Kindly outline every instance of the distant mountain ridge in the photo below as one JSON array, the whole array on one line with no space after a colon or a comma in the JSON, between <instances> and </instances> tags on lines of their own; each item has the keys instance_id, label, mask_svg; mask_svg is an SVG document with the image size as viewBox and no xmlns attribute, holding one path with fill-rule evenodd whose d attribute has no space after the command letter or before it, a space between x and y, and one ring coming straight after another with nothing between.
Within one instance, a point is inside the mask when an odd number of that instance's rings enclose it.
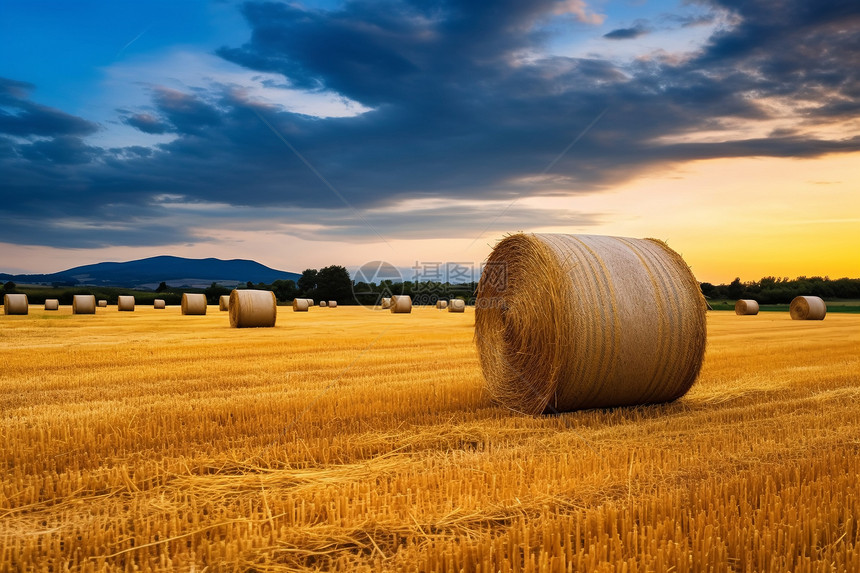
<instances>
[{"instance_id":1,"label":"distant mountain ridge","mask_svg":"<svg viewBox=\"0 0 860 573\"><path fill-rule=\"evenodd\" d=\"M171 286L205 287L215 282L228 287L248 282L269 284L276 280L298 280L300 274L273 269L255 261L243 259L222 260L216 258L194 259L164 255L124 262L105 262L75 267L58 273L13 275L0 272L0 281L11 281L24 284L50 284L134 287L155 289L161 281Z\"/></svg>"}]
</instances>

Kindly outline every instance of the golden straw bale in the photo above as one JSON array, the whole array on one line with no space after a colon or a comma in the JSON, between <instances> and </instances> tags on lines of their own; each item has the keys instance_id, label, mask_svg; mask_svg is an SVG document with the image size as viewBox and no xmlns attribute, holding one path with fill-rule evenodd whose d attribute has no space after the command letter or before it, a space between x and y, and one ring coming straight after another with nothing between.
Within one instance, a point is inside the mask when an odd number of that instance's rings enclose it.
<instances>
[{"instance_id":1,"label":"golden straw bale","mask_svg":"<svg viewBox=\"0 0 860 573\"><path fill-rule=\"evenodd\" d=\"M337 306L337 301L330 301L332 300L328 301L328 307L331 308L336 308Z\"/></svg>"},{"instance_id":2,"label":"golden straw bale","mask_svg":"<svg viewBox=\"0 0 860 573\"><path fill-rule=\"evenodd\" d=\"M59 310L59 303L58 299L46 299L44 305L44 310L49 311Z\"/></svg>"},{"instance_id":3,"label":"golden straw bale","mask_svg":"<svg viewBox=\"0 0 860 573\"><path fill-rule=\"evenodd\" d=\"M327 307L327 302L325 301L320 301L319 304L320 307Z\"/></svg>"},{"instance_id":4,"label":"golden straw bale","mask_svg":"<svg viewBox=\"0 0 860 573\"><path fill-rule=\"evenodd\" d=\"M229 307L230 295L221 295L219 299L219 311L228 311Z\"/></svg>"},{"instance_id":5,"label":"golden straw bale","mask_svg":"<svg viewBox=\"0 0 860 573\"><path fill-rule=\"evenodd\" d=\"M101 308L106 308L108 303L107 304L107 300L103 299L99 299L97 303L97 306Z\"/></svg>"},{"instance_id":6,"label":"golden straw bale","mask_svg":"<svg viewBox=\"0 0 860 573\"><path fill-rule=\"evenodd\" d=\"M309 303L308 299L300 298L295 298L292 303L292 307L294 312L307 312L309 308Z\"/></svg>"},{"instance_id":7,"label":"golden straw bale","mask_svg":"<svg viewBox=\"0 0 860 573\"><path fill-rule=\"evenodd\" d=\"M4 313L7 315L27 315L29 310L28 298L26 294L15 293L17 294L4 294L3 302L4 308Z\"/></svg>"},{"instance_id":8,"label":"golden straw bale","mask_svg":"<svg viewBox=\"0 0 860 573\"><path fill-rule=\"evenodd\" d=\"M154 299L153 304L154 309L164 309L166 308L166 304L164 300L162 299Z\"/></svg>"},{"instance_id":9,"label":"golden straw bale","mask_svg":"<svg viewBox=\"0 0 860 573\"><path fill-rule=\"evenodd\" d=\"M391 298L390 311L393 313L411 313L412 307L412 300L410 295L393 295Z\"/></svg>"},{"instance_id":10,"label":"golden straw bale","mask_svg":"<svg viewBox=\"0 0 860 573\"><path fill-rule=\"evenodd\" d=\"M475 321L475 339L488 391L496 401L516 411L533 413L666 402L682 397L696 380L702 364L706 339L705 302L696 279L681 257L660 240L598 236L553 234L517 234L504 238L492 251L478 286Z\"/></svg>"},{"instance_id":11,"label":"golden straw bale","mask_svg":"<svg viewBox=\"0 0 860 573\"><path fill-rule=\"evenodd\" d=\"M95 314L96 310L96 300L94 295L88 295L80 294L73 296L73 301L72 308L73 314Z\"/></svg>"},{"instance_id":12,"label":"golden straw bale","mask_svg":"<svg viewBox=\"0 0 860 573\"><path fill-rule=\"evenodd\" d=\"M135 303L135 297L130 295L119 295L117 303L118 311L134 311Z\"/></svg>"},{"instance_id":13,"label":"golden straw bale","mask_svg":"<svg viewBox=\"0 0 860 573\"><path fill-rule=\"evenodd\" d=\"M464 313L466 305L464 300L460 299L452 299L448 307L448 312L457 313Z\"/></svg>"},{"instance_id":14,"label":"golden straw bale","mask_svg":"<svg viewBox=\"0 0 860 573\"><path fill-rule=\"evenodd\" d=\"M381 300L381 308L384 309L389 309L391 306L391 297L383 297Z\"/></svg>"},{"instance_id":15,"label":"golden straw bale","mask_svg":"<svg viewBox=\"0 0 860 573\"><path fill-rule=\"evenodd\" d=\"M229 318L231 327L240 328L263 327L275 327L277 315L277 300L273 291L263 290L246 289L238 290L231 291L229 305Z\"/></svg>"},{"instance_id":16,"label":"golden straw bale","mask_svg":"<svg viewBox=\"0 0 860 573\"><path fill-rule=\"evenodd\" d=\"M437 300L436 304L436 308L439 309L446 309L448 306L448 301L442 300Z\"/></svg>"},{"instance_id":17,"label":"golden straw bale","mask_svg":"<svg viewBox=\"0 0 860 573\"><path fill-rule=\"evenodd\" d=\"M206 296L201 293L183 293L181 301L181 313L184 315L205 315L207 311L207 303Z\"/></svg>"},{"instance_id":18,"label":"golden straw bale","mask_svg":"<svg viewBox=\"0 0 860 573\"><path fill-rule=\"evenodd\" d=\"M798 296L793 299L790 304L790 315L793 320L823 320L826 315L826 304L820 297L814 296Z\"/></svg>"},{"instance_id":19,"label":"golden straw bale","mask_svg":"<svg viewBox=\"0 0 860 573\"><path fill-rule=\"evenodd\" d=\"M757 315L759 311L759 305L757 301L749 299L741 299L736 302L735 307L735 311L737 315Z\"/></svg>"}]
</instances>

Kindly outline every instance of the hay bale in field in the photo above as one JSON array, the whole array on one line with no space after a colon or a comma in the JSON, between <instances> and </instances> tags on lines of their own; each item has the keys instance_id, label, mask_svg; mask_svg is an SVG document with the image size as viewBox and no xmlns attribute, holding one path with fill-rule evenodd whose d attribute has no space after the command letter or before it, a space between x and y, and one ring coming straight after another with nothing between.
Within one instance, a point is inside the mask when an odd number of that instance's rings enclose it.
<instances>
[{"instance_id":1,"label":"hay bale in field","mask_svg":"<svg viewBox=\"0 0 860 573\"><path fill-rule=\"evenodd\" d=\"M394 295L391 297L390 310L393 313L411 313L412 307L412 300L410 295Z\"/></svg>"},{"instance_id":2,"label":"hay bale in field","mask_svg":"<svg viewBox=\"0 0 860 573\"><path fill-rule=\"evenodd\" d=\"M229 307L230 295L221 295L219 299L219 311L228 311Z\"/></svg>"},{"instance_id":3,"label":"hay bale in field","mask_svg":"<svg viewBox=\"0 0 860 573\"><path fill-rule=\"evenodd\" d=\"M245 289L241 290L233 290L230 295L229 308L229 318L231 327L239 328L260 327L274 327L277 316L277 301L275 295L272 291L264 290Z\"/></svg>"},{"instance_id":4,"label":"hay bale in field","mask_svg":"<svg viewBox=\"0 0 860 573\"><path fill-rule=\"evenodd\" d=\"M439 309L446 309L448 306L448 301L442 300L437 300L436 304L436 308Z\"/></svg>"},{"instance_id":5,"label":"hay bale in field","mask_svg":"<svg viewBox=\"0 0 860 573\"><path fill-rule=\"evenodd\" d=\"M448 312L457 313L465 313L466 304L464 300L460 299L452 299L448 307Z\"/></svg>"},{"instance_id":6,"label":"hay bale in field","mask_svg":"<svg viewBox=\"0 0 860 573\"><path fill-rule=\"evenodd\" d=\"M325 301L320 301L319 304L320 307L327 307L327 302Z\"/></svg>"},{"instance_id":7,"label":"hay bale in field","mask_svg":"<svg viewBox=\"0 0 860 573\"><path fill-rule=\"evenodd\" d=\"M314 306L315 305L315 301L313 299L309 298L308 299L304 299L308 301L309 308Z\"/></svg>"},{"instance_id":8,"label":"hay bale in field","mask_svg":"<svg viewBox=\"0 0 860 573\"><path fill-rule=\"evenodd\" d=\"M331 308L336 308L337 306L337 301L328 301L328 307Z\"/></svg>"},{"instance_id":9,"label":"hay bale in field","mask_svg":"<svg viewBox=\"0 0 860 573\"><path fill-rule=\"evenodd\" d=\"M207 303L206 296L201 293L183 293L181 300L181 311L182 315L205 315L207 311Z\"/></svg>"},{"instance_id":10,"label":"hay bale in field","mask_svg":"<svg viewBox=\"0 0 860 573\"><path fill-rule=\"evenodd\" d=\"M389 297L383 297L381 300L381 308L384 309L389 309L391 306L391 298Z\"/></svg>"},{"instance_id":11,"label":"hay bale in field","mask_svg":"<svg viewBox=\"0 0 860 573\"><path fill-rule=\"evenodd\" d=\"M757 315L759 311L759 305L757 301L749 299L741 299L736 302L735 307L735 311L737 315Z\"/></svg>"},{"instance_id":12,"label":"hay bale in field","mask_svg":"<svg viewBox=\"0 0 860 573\"><path fill-rule=\"evenodd\" d=\"M94 295L74 295L73 298L72 310L73 314L95 314L96 310L96 300Z\"/></svg>"},{"instance_id":13,"label":"hay bale in field","mask_svg":"<svg viewBox=\"0 0 860 573\"><path fill-rule=\"evenodd\" d=\"M107 300L103 299L99 299L97 303L97 306L101 308L106 308L107 306Z\"/></svg>"},{"instance_id":14,"label":"hay bale in field","mask_svg":"<svg viewBox=\"0 0 860 573\"><path fill-rule=\"evenodd\" d=\"M134 296L128 295L122 295L118 297L117 306L119 311L134 311L135 304L135 300Z\"/></svg>"},{"instance_id":15,"label":"hay bale in field","mask_svg":"<svg viewBox=\"0 0 860 573\"><path fill-rule=\"evenodd\" d=\"M555 234L516 234L503 239L492 251L478 286L475 316L475 341L489 392L498 402L516 411L534 413L666 402L683 396L695 381L701 367L706 337L705 301L695 277L681 257L661 241L599 236Z\"/></svg>"},{"instance_id":16,"label":"hay bale in field","mask_svg":"<svg viewBox=\"0 0 860 573\"><path fill-rule=\"evenodd\" d=\"M44 305L44 310L49 311L54 311L59 309L59 303L58 299L46 299Z\"/></svg>"},{"instance_id":17,"label":"hay bale in field","mask_svg":"<svg viewBox=\"0 0 860 573\"><path fill-rule=\"evenodd\" d=\"M292 307L294 312L307 312L309 308L309 299L299 298L295 298L292 303Z\"/></svg>"},{"instance_id":18,"label":"hay bale in field","mask_svg":"<svg viewBox=\"0 0 860 573\"><path fill-rule=\"evenodd\" d=\"M790 315L793 320L823 320L826 315L826 304L820 297L814 296L798 296L793 299L790 304Z\"/></svg>"},{"instance_id":19,"label":"hay bale in field","mask_svg":"<svg viewBox=\"0 0 860 573\"><path fill-rule=\"evenodd\" d=\"M29 304L27 294L5 294L3 300L4 310L4 314L9 315L27 315L29 310Z\"/></svg>"},{"instance_id":20,"label":"hay bale in field","mask_svg":"<svg viewBox=\"0 0 860 573\"><path fill-rule=\"evenodd\" d=\"M153 304L154 309L164 309L166 308L166 304L164 300L162 299L154 299Z\"/></svg>"}]
</instances>

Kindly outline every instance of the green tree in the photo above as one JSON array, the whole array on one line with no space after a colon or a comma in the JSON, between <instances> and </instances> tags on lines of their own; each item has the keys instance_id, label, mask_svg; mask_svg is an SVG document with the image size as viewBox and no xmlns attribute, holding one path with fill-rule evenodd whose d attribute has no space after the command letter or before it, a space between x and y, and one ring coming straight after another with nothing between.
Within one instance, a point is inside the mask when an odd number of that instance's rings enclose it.
<instances>
[{"instance_id":1,"label":"green tree","mask_svg":"<svg viewBox=\"0 0 860 573\"><path fill-rule=\"evenodd\" d=\"M744 288L741 282L739 277L733 280L729 285L726 290L726 294L729 299L740 299L742 296Z\"/></svg>"},{"instance_id":2,"label":"green tree","mask_svg":"<svg viewBox=\"0 0 860 573\"><path fill-rule=\"evenodd\" d=\"M313 296L317 287L317 279L318 271L315 269L306 269L298 280L297 283L300 295L313 298Z\"/></svg>"},{"instance_id":3,"label":"green tree","mask_svg":"<svg viewBox=\"0 0 860 573\"><path fill-rule=\"evenodd\" d=\"M279 301L288 301L293 299L297 296L298 292L296 284L293 280L279 280L274 281L271 286L274 293Z\"/></svg>"},{"instance_id":4,"label":"green tree","mask_svg":"<svg viewBox=\"0 0 860 573\"><path fill-rule=\"evenodd\" d=\"M155 291L156 293L160 293L168 290L168 285L167 287L166 282L162 281L158 286Z\"/></svg>"},{"instance_id":5,"label":"green tree","mask_svg":"<svg viewBox=\"0 0 860 573\"><path fill-rule=\"evenodd\" d=\"M319 270L316 278L317 288L316 290L320 300L333 300L339 303L347 302L352 300L352 282L349 273L345 267L337 265L332 265Z\"/></svg>"},{"instance_id":6,"label":"green tree","mask_svg":"<svg viewBox=\"0 0 860 573\"><path fill-rule=\"evenodd\" d=\"M9 281L4 284L2 289L4 293L13 293L15 290L17 285L12 281Z\"/></svg>"},{"instance_id":7,"label":"green tree","mask_svg":"<svg viewBox=\"0 0 860 573\"><path fill-rule=\"evenodd\" d=\"M216 304L219 302L220 296L230 294L230 290L214 282L203 291L205 295L209 304Z\"/></svg>"}]
</instances>

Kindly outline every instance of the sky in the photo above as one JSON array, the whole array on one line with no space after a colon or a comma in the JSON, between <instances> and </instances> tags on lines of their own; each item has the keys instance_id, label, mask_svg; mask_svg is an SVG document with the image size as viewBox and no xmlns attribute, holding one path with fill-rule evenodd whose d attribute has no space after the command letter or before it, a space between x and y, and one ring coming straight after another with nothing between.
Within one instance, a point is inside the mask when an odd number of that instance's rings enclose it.
<instances>
[{"instance_id":1,"label":"sky","mask_svg":"<svg viewBox=\"0 0 860 573\"><path fill-rule=\"evenodd\" d=\"M339 264L352 270L378 259L419 275L437 263L480 264L500 238L514 232L558 232L660 238L682 254L699 280L711 282L797 276L860 277L860 6L855 1L607 0L464 1L170 2L33 2L0 2L0 272L55 272L77 265L163 255L252 259L288 272Z\"/></svg>"}]
</instances>

